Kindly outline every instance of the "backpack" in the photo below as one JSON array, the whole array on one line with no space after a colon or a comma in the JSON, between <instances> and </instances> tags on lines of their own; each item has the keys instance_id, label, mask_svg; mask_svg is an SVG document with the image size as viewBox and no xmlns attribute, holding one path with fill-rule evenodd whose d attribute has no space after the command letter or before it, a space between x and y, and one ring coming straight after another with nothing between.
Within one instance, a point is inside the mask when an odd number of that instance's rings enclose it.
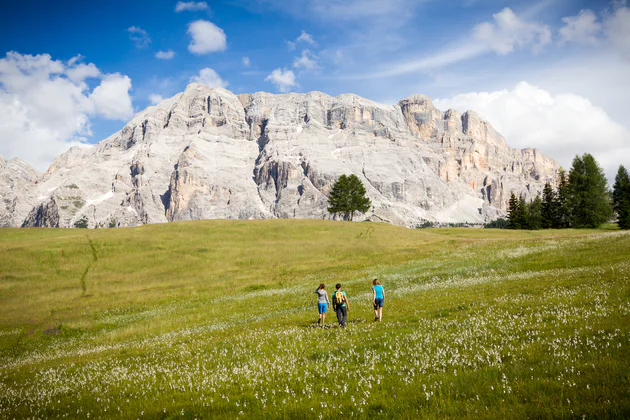
<instances>
[{"instance_id":1,"label":"backpack","mask_svg":"<svg viewBox=\"0 0 630 420\"><path fill-rule=\"evenodd\" d=\"M337 290L334 294L334 297L333 297L335 305L336 307L343 305L345 302L345 296L344 296L342 291L341 290Z\"/></svg>"}]
</instances>

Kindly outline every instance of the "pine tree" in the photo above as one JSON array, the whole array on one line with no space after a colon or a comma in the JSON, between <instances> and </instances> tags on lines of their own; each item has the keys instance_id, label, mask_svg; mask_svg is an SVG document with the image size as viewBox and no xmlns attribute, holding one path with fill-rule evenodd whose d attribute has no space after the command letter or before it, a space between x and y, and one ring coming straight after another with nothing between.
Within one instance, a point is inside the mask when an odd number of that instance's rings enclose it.
<instances>
[{"instance_id":1,"label":"pine tree","mask_svg":"<svg viewBox=\"0 0 630 420\"><path fill-rule=\"evenodd\" d=\"M556 195L556 218L555 220L556 224L552 228L568 228L570 225L570 211L568 202L569 190L568 177L564 169L559 169L558 185Z\"/></svg>"},{"instance_id":2,"label":"pine tree","mask_svg":"<svg viewBox=\"0 0 630 420\"><path fill-rule=\"evenodd\" d=\"M557 206L556 194L549 183L546 183L543 190L543 196L541 206L541 229L549 229L558 225L557 214L558 213Z\"/></svg>"},{"instance_id":3,"label":"pine tree","mask_svg":"<svg viewBox=\"0 0 630 420\"><path fill-rule=\"evenodd\" d=\"M630 177L627 171L623 165L620 165L615 179L615 183L613 187L613 207L616 214L617 215L618 225L620 229L630 229Z\"/></svg>"},{"instance_id":4,"label":"pine tree","mask_svg":"<svg viewBox=\"0 0 630 420\"><path fill-rule=\"evenodd\" d=\"M517 223L520 229L527 229L528 225L528 220L527 207L523 195L520 195L518 199L517 210Z\"/></svg>"},{"instance_id":5,"label":"pine tree","mask_svg":"<svg viewBox=\"0 0 630 420\"><path fill-rule=\"evenodd\" d=\"M537 230L541 229L542 225L542 200L538 194L527 206L527 228L530 230Z\"/></svg>"},{"instance_id":6,"label":"pine tree","mask_svg":"<svg viewBox=\"0 0 630 420\"><path fill-rule=\"evenodd\" d=\"M353 221L354 213L358 211L365 214L371 207L371 202L366 195L366 190L357 176L353 174L349 176L343 175L334 183L328 199L329 204L328 211L334 214L340 213L344 215L344 219Z\"/></svg>"},{"instance_id":7,"label":"pine tree","mask_svg":"<svg viewBox=\"0 0 630 420\"><path fill-rule=\"evenodd\" d=\"M586 153L582 157L576 156L573 161L573 165L569 174L569 197L568 202L571 215L571 223L573 227L584 227L595 228L610 219L612 215L612 209L610 201L610 196L607 187L607 182L603 170L598 164L592 155Z\"/></svg>"},{"instance_id":8,"label":"pine tree","mask_svg":"<svg viewBox=\"0 0 630 420\"><path fill-rule=\"evenodd\" d=\"M508 213L508 222L507 229L521 229L520 225L517 225L518 205L518 201L514 193L512 192L509 200Z\"/></svg>"},{"instance_id":9,"label":"pine tree","mask_svg":"<svg viewBox=\"0 0 630 420\"><path fill-rule=\"evenodd\" d=\"M352 221L355 212L365 213L370 210L371 204L371 200L366 196L366 192L365 188L360 180L356 175L353 174L348 177L348 181L350 201L350 220Z\"/></svg>"}]
</instances>

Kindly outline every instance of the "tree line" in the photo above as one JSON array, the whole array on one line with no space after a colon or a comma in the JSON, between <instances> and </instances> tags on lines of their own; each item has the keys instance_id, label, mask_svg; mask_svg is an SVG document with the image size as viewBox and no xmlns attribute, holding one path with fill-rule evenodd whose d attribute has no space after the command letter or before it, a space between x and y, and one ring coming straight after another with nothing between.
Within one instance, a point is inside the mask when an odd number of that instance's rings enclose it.
<instances>
[{"instance_id":1,"label":"tree line","mask_svg":"<svg viewBox=\"0 0 630 420\"><path fill-rule=\"evenodd\" d=\"M507 221L494 221L487 227L504 227L510 229L529 229L596 228L616 216L620 229L630 229L630 177L622 164L619 168L612 193L608 188L604 172L593 156L587 153L582 156L575 156L568 175L564 170L560 170L557 184L555 189L547 182L544 187L542 197L538 195L527 204L522 196L517 197L512 193L509 201Z\"/></svg>"}]
</instances>

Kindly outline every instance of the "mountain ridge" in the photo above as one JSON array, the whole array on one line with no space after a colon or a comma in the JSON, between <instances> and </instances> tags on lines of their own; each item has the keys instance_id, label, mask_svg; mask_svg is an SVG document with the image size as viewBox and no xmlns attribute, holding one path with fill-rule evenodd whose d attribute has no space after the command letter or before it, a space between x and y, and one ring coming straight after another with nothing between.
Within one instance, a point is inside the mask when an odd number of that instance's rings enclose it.
<instances>
[{"instance_id":1,"label":"mountain ridge","mask_svg":"<svg viewBox=\"0 0 630 420\"><path fill-rule=\"evenodd\" d=\"M530 198L541 192L545 182L554 182L559 165L536 149L512 149L494 128L473 111L437 110L426 95L412 95L393 105L383 105L349 93L333 97L321 92L274 94L263 92L235 95L228 90L192 83L182 92L136 114L123 129L91 147L74 147L56 158L43 175L31 169L7 170L7 163L0 165L1 223L5 226L34 226L71 227L84 219L90 227L125 226L193 219L327 218L327 194L338 175L353 173L363 181L374 207L358 220L374 220L412 227L425 221L452 222L482 222L504 214L511 192Z\"/></svg>"}]
</instances>

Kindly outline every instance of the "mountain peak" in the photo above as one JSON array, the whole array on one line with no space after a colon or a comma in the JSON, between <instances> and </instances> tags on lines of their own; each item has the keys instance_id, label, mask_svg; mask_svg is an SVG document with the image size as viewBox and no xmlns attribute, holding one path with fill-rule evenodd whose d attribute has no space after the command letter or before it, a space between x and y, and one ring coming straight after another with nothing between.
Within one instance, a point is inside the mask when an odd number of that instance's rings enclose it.
<instances>
[{"instance_id":1,"label":"mountain peak","mask_svg":"<svg viewBox=\"0 0 630 420\"><path fill-rule=\"evenodd\" d=\"M553 181L557 168L556 162L539 154L509 148L500 134L473 112L439 111L426 95L412 95L393 106L383 105L352 94L344 94L333 97L320 92L277 94L263 92L235 95L226 89L191 83L183 92L139 113L119 132L90 148L74 149L57 158L45 174L13 195L19 208L10 224L27 226L52 225L71 227L79 220L87 219L89 226L125 226L190 219L328 218L327 195L336 179L342 174L355 174L362 180L374 207L362 218L413 227L427 220L443 222L481 222L504 214L511 192L529 197L541 191L545 181Z\"/></svg>"}]
</instances>

